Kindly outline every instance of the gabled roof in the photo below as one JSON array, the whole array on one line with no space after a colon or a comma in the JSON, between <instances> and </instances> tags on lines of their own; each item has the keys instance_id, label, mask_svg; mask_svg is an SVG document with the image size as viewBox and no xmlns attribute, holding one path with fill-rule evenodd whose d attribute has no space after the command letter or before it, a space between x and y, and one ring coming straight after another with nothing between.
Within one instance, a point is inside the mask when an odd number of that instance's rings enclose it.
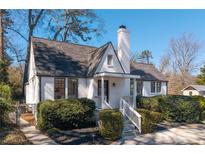
<instances>
[{"instance_id":1,"label":"gabled roof","mask_svg":"<svg viewBox=\"0 0 205 154\"><path fill-rule=\"evenodd\" d=\"M93 75L105 52L110 43L111 42L109 42L102 46L98 48L96 47L69 43L54 41L49 40L40 38L33 37L32 42L34 53L35 64L36 64L37 75L52 76L75 76L82 77L91 76Z\"/></svg>"},{"instance_id":2,"label":"gabled roof","mask_svg":"<svg viewBox=\"0 0 205 154\"><path fill-rule=\"evenodd\" d=\"M164 76L161 72L160 73L157 69L153 64L139 63L137 63L133 61L132 63L131 61L130 68L130 74L135 75L139 75L141 80L150 81L158 80L161 81L168 81L165 76L165 74Z\"/></svg>"},{"instance_id":3,"label":"gabled roof","mask_svg":"<svg viewBox=\"0 0 205 154\"><path fill-rule=\"evenodd\" d=\"M190 87L191 87L200 92L201 91L205 91L205 86L201 85L190 85L186 87L181 91L187 90L186 89Z\"/></svg>"}]
</instances>

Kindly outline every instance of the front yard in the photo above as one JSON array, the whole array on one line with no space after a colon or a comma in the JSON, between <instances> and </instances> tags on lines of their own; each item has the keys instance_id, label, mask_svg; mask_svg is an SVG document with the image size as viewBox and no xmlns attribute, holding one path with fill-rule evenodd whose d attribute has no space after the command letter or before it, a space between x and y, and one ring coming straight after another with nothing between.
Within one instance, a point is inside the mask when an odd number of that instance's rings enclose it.
<instances>
[{"instance_id":1,"label":"front yard","mask_svg":"<svg viewBox=\"0 0 205 154\"><path fill-rule=\"evenodd\" d=\"M162 145L166 144L173 145L204 145L205 143L205 125L203 124L188 124L163 122L160 127L160 128L164 128L153 133L151 133L139 135L134 138L125 140L123 144L142 145Z\"/></svg>"},{"instance_id":2,"label":"front yard","mask_svg":"<svg viewBox=\"0 0 205 154\"><path fill-rule=\"evenodd\" d=\"M90 128L76 129L64 131L55 129L48 131L48 134L56 143L66 145L102 145L108 145L112 143L112 142L105 139L101 136L97 127L94 127Z\"/></svg>"},{"instance_id":3,"label":"front yard","mask_svg":"<svg viewBox=\"0 0 205 154\"><path fill-rule=\"evenodd\" d=\"M13 124L10 123L5 126L0 127L0 144L7 145L20 145L31 144L26 138L23 132L20 131L19 127L18 127L14 124Z\"/></svg>"}]
</instances>

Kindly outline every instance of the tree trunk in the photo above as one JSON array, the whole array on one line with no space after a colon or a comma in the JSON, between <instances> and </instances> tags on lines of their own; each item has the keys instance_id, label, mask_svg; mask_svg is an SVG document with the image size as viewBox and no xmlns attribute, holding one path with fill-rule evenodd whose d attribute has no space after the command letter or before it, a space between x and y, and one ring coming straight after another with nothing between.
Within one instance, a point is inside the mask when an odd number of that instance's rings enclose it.
<instances>
[{"instance_id":1,"label":"tree trunk","mask_svg":"<svg viewBox=\"0 0 205 154\"><path fill-rule=\"evenodd\" d=\"M4 48L3 35L3 13L1 9L0 10L0 59L2 59L4 55Z\"/></svg>"}]
</instances>

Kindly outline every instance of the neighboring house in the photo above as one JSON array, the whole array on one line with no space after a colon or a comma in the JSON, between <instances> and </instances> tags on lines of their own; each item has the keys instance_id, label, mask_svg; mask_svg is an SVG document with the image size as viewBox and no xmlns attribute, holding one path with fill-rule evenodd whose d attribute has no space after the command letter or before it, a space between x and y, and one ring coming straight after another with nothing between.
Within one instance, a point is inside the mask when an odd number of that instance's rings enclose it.
<instances>
[{"instance_id":1,"label":"neighboring house","mask_svg":"<svg viewBox=\"0 0 205 154\"><path fill-rule=\"evenodd\" d=\"M33 37L31 40L31 46L27 70L25 70L25 82L24 87L25 89L26 103L36 104L41 101L49 99L50 100L68 98L77 98L86 97L94 100L98 108L101 108L103 103L106 102L113 108L118 108L120 103L120 99L125 96L134 96L141 95L146 96L163 95L167 95L167 79L151 64L138 64L134 62L130 62L131 57L130 46L130 35L125 26L120 26L118 33L118 43L117 50L115 50L111 42L106 43L100 47L96 47L63 42L53 41L45 39ZM129 97L135 102L136 97Z\"/></svg>"},{"instance_id":2,"label":"neighboring house","mask_svg":"<svg viewBox=\"0 0 205 154\"><path fill-rule=\"evenodd\" d=\"M201 96L205 97L205 86L201 85L190 85L186 87L182 90L183 94L183 95L188 96Z\"/></svg>"}]
</instances>

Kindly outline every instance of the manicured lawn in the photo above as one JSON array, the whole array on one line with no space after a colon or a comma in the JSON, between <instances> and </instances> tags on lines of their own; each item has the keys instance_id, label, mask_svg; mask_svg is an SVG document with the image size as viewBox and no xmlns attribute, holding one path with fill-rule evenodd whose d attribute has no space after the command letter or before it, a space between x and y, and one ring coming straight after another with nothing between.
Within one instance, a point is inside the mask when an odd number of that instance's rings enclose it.
<instances>
[{"instance_id":1,"label":"manicured lawn","mask_svg":"<svg viewBox=\"0 0 205 154\"><path fill-rule=\"evenodd\" d=\"M12 124L8 124L5 126L1 126L0 129L0 144L7 145L20 145L31 144L26 138L24 135L16 125Z\"/></svg>"}]
</instances>

